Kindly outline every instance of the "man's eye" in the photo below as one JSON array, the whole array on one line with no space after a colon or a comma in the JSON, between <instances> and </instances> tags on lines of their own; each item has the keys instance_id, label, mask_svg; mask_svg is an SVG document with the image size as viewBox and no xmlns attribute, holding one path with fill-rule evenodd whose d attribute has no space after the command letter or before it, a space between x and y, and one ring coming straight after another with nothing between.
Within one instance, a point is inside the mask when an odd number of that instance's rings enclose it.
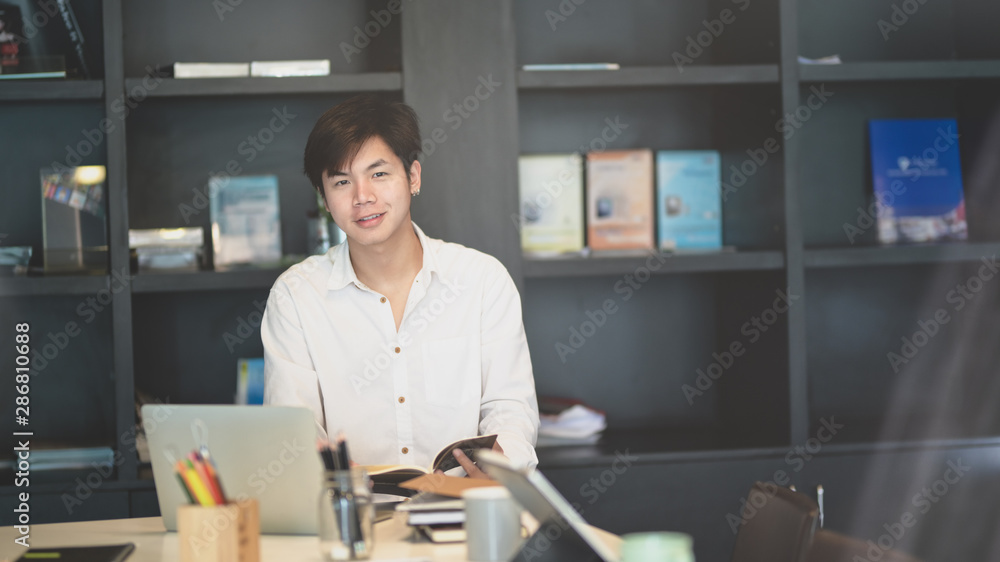
<instances>
[{"instance_id":1,"label":"man's eye","mask_svg":"<svg viewBox=\"0 0 1000 562\"><path fill-rule=\"evenodd\" d=\"M374 175L374 177L382 177L383 175L387 175L387 172L379 171L381 172L376 172Z\"/></svg>"},{"instance_id":2,"label":"man's eye","mask_svg":"<svg viewBox=\"0 0 1000 562\"><path fill-rule=\"evenodd\" d=\"M338 186L345 185L347 184L347 180L340 180L336 182L335 181L334 186Z\"/></svg>"}]
</instances>

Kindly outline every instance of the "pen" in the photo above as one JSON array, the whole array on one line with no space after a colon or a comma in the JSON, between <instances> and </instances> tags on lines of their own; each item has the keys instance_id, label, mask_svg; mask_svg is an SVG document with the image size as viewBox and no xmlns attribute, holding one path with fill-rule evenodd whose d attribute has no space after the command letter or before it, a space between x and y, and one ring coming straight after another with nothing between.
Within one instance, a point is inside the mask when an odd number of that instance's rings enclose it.
<instances>
[{"instance_id":1,"label":"pen","mask_svg":"<svg viewBox=\"0 0 1000 562\"><path fill-rule=\"evenodd\" d=\"M214 479L209 472L206 465L201 458L200 454L196 451L192 451L188 457L199 477L207 489L213 500L216 504L221 505L225 503L223 498Z\"/></svg>"},{"instance_id":2,"label":"pen","mask_svg":"<svg viewBox=\"0 0 1000 562\"><path fill-rule=\"evenodd\" d=\"M221 477L219 476L217 467L214 462L207 447L203 443L199 450L200 457L204 461L206 470L209 474L216 486L223 504L228 503L222 484Z\"/></svg>"},{"instance_id":3,"label":"pen","mask_svg":"<svg viewBox=\"0 0 1000 562\"><path fill-rule=\"evenodd\" d=\"M206 506L212 506L216 505L214 500L206 485L201 479L194 467L192 463L188 458L178 462L183 464L185 479L192 490L193 494L201 505Z\"/></svg>"},{"instance_id":4,"label":"pen","mask_svg":"<svg viewBox=\"0 0 1000 562\"><path fill-rule=\"evenodd\" d=\"M822 528L824 523L824 489L822 485L817 485L816 493L817 495L817 502L819 509L819 527Z\"/></svg>"}]
</instances>

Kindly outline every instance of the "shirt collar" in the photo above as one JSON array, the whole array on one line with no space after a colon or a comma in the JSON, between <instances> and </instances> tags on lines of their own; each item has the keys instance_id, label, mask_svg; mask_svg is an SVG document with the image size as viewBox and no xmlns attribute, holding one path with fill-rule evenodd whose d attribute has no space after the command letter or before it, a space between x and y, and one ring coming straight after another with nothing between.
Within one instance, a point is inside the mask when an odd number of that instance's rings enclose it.
<instances>
[{"instance_id":1,"label":"shirt collar","mask_svg":"<svg viewBox=\"0 0 1000 562\"><path fill-rule=\"evenodd\" d=\"M351 284L363 289L365 285L358 279L350 259L348 240L330 250L329 257L334 264L326 287L330 290L339 290ZM436 273L441 275L436 253L430 242L430 240L416 224L410 221L421 245L423 254L422 267L417 276L418 279L423 279L425 283L429 283L431 274Z\"/></svg>"}]
</instances>

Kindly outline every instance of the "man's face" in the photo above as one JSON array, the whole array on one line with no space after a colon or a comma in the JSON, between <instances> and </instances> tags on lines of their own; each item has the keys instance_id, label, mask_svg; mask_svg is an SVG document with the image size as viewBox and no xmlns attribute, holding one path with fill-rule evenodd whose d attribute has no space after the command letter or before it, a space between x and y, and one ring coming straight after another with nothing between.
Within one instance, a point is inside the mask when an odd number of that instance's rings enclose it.
<instances>
[{"instance_id":1,"label":"man's face","mask_svg":"<svg viewBox=\"0 0 1000 562\"><path fill-rule=\"evenodd\" d=\"M376 247L402 236L407 228L411 228L410 207L411 192L418 190L420 186L420 164L415 160L411 166L409 181L402 161L380 137L373 137L364 143L353 161L348 164L347 169L339 170L330 175L325 170L322 177L326 208L336 223L345 233L351 244Z\"/></svg>"}]
</instances>

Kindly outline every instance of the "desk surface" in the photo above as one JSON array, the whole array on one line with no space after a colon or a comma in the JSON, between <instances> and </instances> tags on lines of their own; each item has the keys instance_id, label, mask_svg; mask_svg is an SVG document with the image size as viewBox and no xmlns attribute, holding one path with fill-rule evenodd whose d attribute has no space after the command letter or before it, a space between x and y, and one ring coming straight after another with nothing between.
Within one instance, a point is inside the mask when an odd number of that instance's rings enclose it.
<instances>
[{"instance_id":1,"label":"desk surface","mask_svg":"<svg viewBox=\"0 0 1000 562\"><path fill-rule=\"evenodd\" d=\"M127 562L179 561L178 534L166 532L159 517L71 523L31 525L30 544L35 547L82 546L134 542L137 548ZM466 543L434 544L423 540L406 524L405 515L397 514L391 519L375 524L375 545L372 560L389 560L466 561ZM321 561L318 539L313 536L261 535L261 558L262 562L295 560L308 561ZM0 562L14 561L25 549L12 541L19 535L12 527L0 528ZM613 545L618 540L616 536L598 530L604 540Z\"/></svg>"}]
</instances>

